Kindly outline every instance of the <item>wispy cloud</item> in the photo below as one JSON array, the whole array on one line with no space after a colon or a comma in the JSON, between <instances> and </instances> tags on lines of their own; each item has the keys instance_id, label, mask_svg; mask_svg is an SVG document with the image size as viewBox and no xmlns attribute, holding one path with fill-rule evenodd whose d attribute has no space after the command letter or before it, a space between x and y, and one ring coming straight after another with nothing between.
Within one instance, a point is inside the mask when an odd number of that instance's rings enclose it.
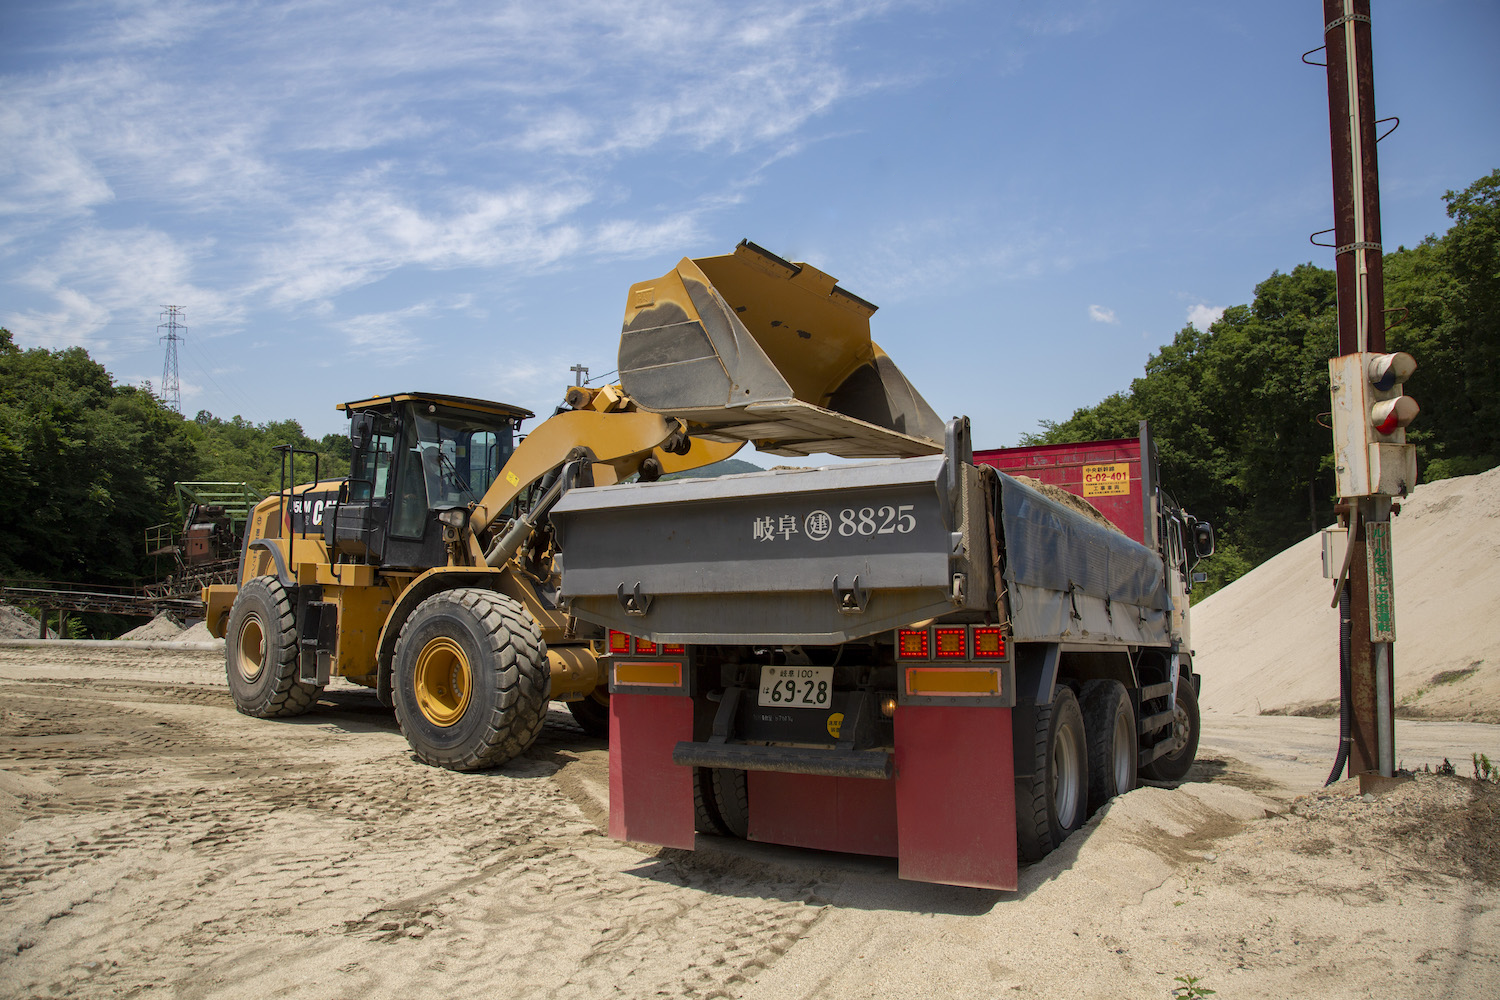
<instances>
[{"instance_id":1,"label":"wispy cloud","mask_svg":"<svg viewBox=\"0 0 1500 1000\"><path fill-rule=\"evenodd\" d=\"M150 3L122 0L110 8L80 9L67 37L47 52L46 69L0 74L0 254L0 276L51 298L51 306L18 310L8 319L29 338L46 343L87 342L116 313L168 295L223 310L258 304L317 307L403 268L501 267L535 269L577 259L654 254L700 237L705 217L729 203L760 168L808 141L808 126L853 97L892 83L877 72L854 73L841 51L852 31L904 3L830 0L789 8L766 0L716 8L685 0L456 3L434 10L404 5ZM712 165L682 171L696 180L671 206L621 183L622 162L689 163ZM170 217L172 238L140 225L148 217ZM59 246L56 227L66 219L79 234ZM37 264L6 274L3 266L29 257Z\"/></svg>"},{"instance_id":2,"label":"wispy cloud","mask_svg":"<svg viewBox=\"0 0 1500 1000\"><path fill-rule=\"evenodd\" d=\"M142 330L152 330L161 305L160 290L172 289L174 304L217 324L233 324L240 319L240 306L220 293L194 284L191 276L195 248L182 245L160 231L142 227L114 231L88 227L65 239L57 249L37 260L17 277L18 284L52 296L54 309L17 311L5 317L7 327L22 329L43 346L58 347L79 343L108 357L119 340L139 341ZM126 318L125 327L134 327L133 335L107 331L115 316Z\"/></svg>"},{"instance_id":3,"label":"wispy cloud","mask_svg":"<svg viewBox=\"0 0 1500 1000\"><path fill-rule=\"evenodd\" d=\"M1091 304L1088 308L1088 314L1091 321L1109 324L1118 324L1118 319L1114 310L1097 304Z\"/></svg>"}]
</instances>

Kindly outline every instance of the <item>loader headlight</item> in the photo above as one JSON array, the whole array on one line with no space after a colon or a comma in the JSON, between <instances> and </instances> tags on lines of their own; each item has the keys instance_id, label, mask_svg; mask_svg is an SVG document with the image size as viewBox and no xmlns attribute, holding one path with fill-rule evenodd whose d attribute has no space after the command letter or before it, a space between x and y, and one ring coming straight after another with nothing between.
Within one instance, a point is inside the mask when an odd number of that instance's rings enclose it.
<instances>
[{"instance_id":1,"label":"loader headlight","mask_svg":"<svg viewBox=\"0 0 1500 1000\"><path fill-rule=\"evenodd\" d=\"M453 508L439 512L437 518L443 524L456 530L462 529L468 521L469 512L464 508Z\"/></svg>"}]
</instances>

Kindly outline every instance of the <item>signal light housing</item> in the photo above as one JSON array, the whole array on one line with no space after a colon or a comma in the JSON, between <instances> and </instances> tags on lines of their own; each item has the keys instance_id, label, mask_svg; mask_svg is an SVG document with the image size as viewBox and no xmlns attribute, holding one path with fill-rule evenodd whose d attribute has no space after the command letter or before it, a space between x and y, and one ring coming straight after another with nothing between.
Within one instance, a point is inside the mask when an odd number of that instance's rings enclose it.
<instances>
[{"instance_id":1,"label":"signal light housing","mask_svg":"<svg viewBox=\"0 0 1500 1000\"><path fill-rule=\"evenodd\" d=\"M1405 495L1416 483L1415 447L1406 443L1405 429L1420 412L1417 402L1404 394L1404 383L1418 367L1411 355L1401 352L1380 354L1361 351L1330 359L1333 436L1337 487L1340 496Z\"/></svg>"}]
</instances>

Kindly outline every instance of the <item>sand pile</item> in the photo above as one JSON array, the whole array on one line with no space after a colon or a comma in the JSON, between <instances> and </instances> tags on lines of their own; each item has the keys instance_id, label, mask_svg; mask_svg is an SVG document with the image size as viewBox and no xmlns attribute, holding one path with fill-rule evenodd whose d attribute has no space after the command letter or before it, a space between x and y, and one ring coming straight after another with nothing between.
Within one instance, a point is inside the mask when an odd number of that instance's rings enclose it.
<instances>
[{"instance_id":1,"label":"sand pile","mask_svg":"<svg viewBox=\"0 0 1500 1000\"><path fill-rule=\"evenodd\" d=\"M40 621L18 608L8 604L0 604L0 638L21 639L37 639L40 633ZM49 629L47 633L47 638L56 638L55 633Z\"/></svg>"},{"instance_id":2,"label":"sand pile","mask_svg":"<svg viewBox=\"0 0 1500 1000\"><path fill-rule=\"evenodd\" d=\"M1500 723L1500 546L1500 468L1481 474L1420 485L1405 502L1393 525L1396 624L1395 687L1399 716ZM1196 667L1203 675L1203 707L1210 711L1244 714L1292 710L1302 712L1326 711L1338 699L1337 612L1331 608L1332 582L1323 578L1319 538L1315 535L1279 554L1192 610L1192 637Z\"/></svg>"},{"instance_id":3,"label":"sand pile","mask_svg":"<svg viewBox=\"0 0 1500 1000\"><path fill-rule=\"evenodd\" d=\"M189 627L176 636L177 641L190 642L211 642L215 639L210 633L206 622L200 622Z\"/></svg>"},{"instance_id":4,"label":"sand pile","mask_svg":"<svg viewBox=\"0 0 1500 1000\"><path fill-rule=\"evenodd\" d=\"M183 630L183 626L166 613L158 615L146 624L124 633L119 638L123 640L139 640L172 641L178 640Z\"/></svg>"}]
</instances>

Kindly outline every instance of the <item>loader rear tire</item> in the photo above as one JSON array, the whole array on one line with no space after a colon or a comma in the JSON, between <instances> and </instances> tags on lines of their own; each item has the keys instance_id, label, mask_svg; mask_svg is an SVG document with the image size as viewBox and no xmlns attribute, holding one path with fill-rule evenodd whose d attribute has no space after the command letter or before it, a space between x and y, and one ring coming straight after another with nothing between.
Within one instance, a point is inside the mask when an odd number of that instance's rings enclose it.
<instances>
[{"instance_id":1,"label":"loader rear tire","mask_svg":"<svg viewBox=\"0 0 1500 1000\"><path fill-rule=\"evenodd\" d=\"M546 713L549 673L546 652L537 624L518 602L493 591L465 588L438 593L421 603L403 626L394 653L393 690L396 718L415 756L424 763L458 771L475 771L504 764L526 751L539 735Z\"/></svg>"},{"instance_id":2,"label":"loader rear tire","mask_svg":"<svg viewBox=\"0 0 1500 1000\"><path fill-rule=\"evenodd\" d=\"M1136 786L1139 753L1134 709L1124 685L1115 680L1097 679L1086 682L1081 688L1080 701L1088 747L1088 810L1091 814L1117 795L1130 791Z\"/></svg>"},{"instance_id":3,"label":"loader rear tire","mask_svg":"<svg viewBox=\"0 0 1500 1000\"><path fill-rule=\"evenodd\" d=\"M567 702L567 706L574 719L588 736L608 740L610 728L609 695L606 689L597 688L579 700Z\"/></svg>"},{"instance_id":4,"label":"loader rear tire","mask_svg":"<svg viewBox=\"0 0 1500 1000\"><path fill-rule=\"evenodd\" d=\"M1019 854L1023 861L1038 861L1082 826L1087 817L1088 771L1087 748L1082 714L1072 689L1059 685L1050 705L1038 706L1032 740L1033 756L1030 778L1017 779L1016 813Z\"/></svg>"},{"instance_id":5,"label":"loader rear tire","mask_svg":"<svg viewBox=\"0 0 1500 1000\"><path fill-rule=\"evenodd\" d=\"M232 605L224 635L227 680L237 711L256 718L294 717L306 713L315 703L322 687L298 681L298 648L293 601L276 577L264 576L252 579L241 587Z\"/></svg>"},{"instance_id":6,"label":"loader rear tire","mask_svg":"<svg viewBox=\"0 0 1500 1000\"><path fill-rule=\"evenodd\" d=\"M1151 780L1165 782L1180 781L1186 777L1195 760L1200 737L1201 723L1197 694L1189 674L1184 673L1178 680L1172 735L1176 748L1140 769L1142 776Z\"/></svg>"}]
</instances>

